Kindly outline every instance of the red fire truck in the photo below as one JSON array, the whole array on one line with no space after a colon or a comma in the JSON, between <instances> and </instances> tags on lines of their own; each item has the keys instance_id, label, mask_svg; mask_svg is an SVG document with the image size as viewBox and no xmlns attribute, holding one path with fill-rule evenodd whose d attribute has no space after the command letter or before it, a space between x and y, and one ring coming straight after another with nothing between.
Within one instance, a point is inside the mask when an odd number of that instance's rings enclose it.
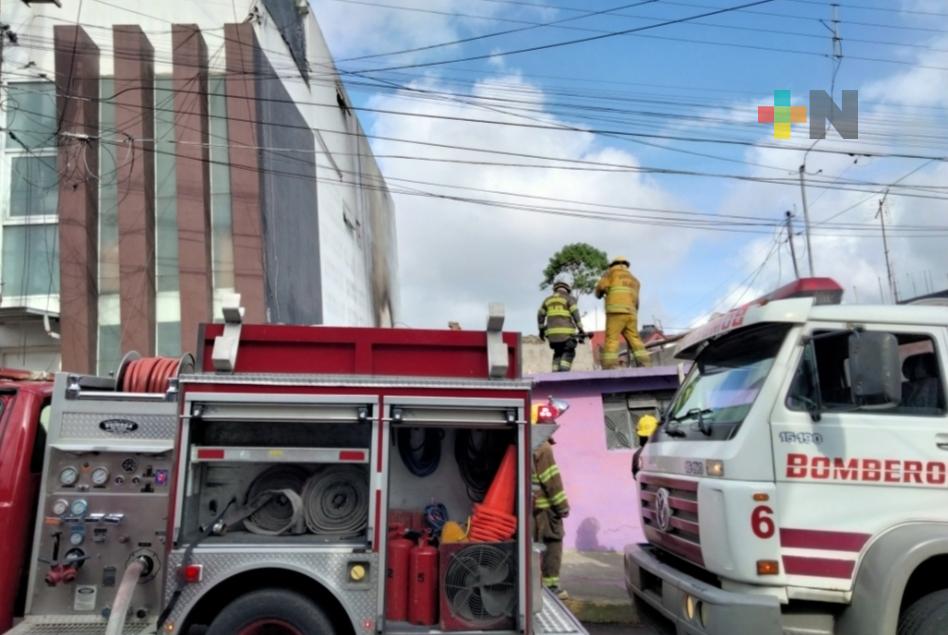
<instances>
[{"instance_id":1,"label":"red fire truck","mask_svg":"<svg viewBox=\"0 0 948 635\"><path fill-rule=\"evenodd\" d=\"M2 383L0 490L4 503L4 556L0 571L0 629L19 634L206 632L212 635L426 633L584 633L583 628L551 593L542 592L530 537L530 453L537 434L528 423L531 384L519 378L519 335L501 331L502 317L494 314L486 332L243 325L238 311L230 311L226 323L203 327L193 370L188 360L126 358L113 378L60 373L53 382L11 378ZM438 540L447 522L467 526L467 537Z\"/></svg>"}]
</instances>

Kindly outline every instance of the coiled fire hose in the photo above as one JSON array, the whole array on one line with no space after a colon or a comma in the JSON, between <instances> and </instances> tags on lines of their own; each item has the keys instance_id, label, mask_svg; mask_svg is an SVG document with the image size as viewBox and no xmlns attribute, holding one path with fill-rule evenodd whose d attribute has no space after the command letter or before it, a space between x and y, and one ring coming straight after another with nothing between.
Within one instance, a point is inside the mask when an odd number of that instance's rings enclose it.
<instances>
[{"instance_id":1,"label":"coiled fire hose","mask_svg":"<svg viewBox=\"0 0 948 635\"><path fill-rule=\"evenodd\" d=\"M120 371L120 383L118 387L121 391L137 393L164 393L168 388L168 381L177 376L188 356L182 358L154 357L131 359Z\"/></svg>"},{"instance_id":2,"label":"coiled fire hose","mask_svg":"<svg viewBox=\"0 0 948 635\"><path fill-rule=\"evenodd\" d=\"M308 529L313 533L326 535L349 536L357 535L367 527L369 502L367 476L364 469L350 465L329 467L314 474L305 484L302 495L305 522Z\"/></svg>"},{"instance_id":3,"label":"coiled fire hose","mask_svg":"<svg viewBox=\"0 0 948 635\"><path fill-rule=\"evenodd\" d=\"M305 532L303 517L304 504L300 494L306 482L307 474L304 470L290 466L275 466L260 474L253 482L248 491L246 505L234 514L241 517L247 530L255 534L275 536L285 533L301 534Z\"/></svg>"},{"instance_id":4,"label":"coiled fire hose","mask_svg":"<svg viewBox=\"0 0 948 635\"><path fill-rule=\"evenodd\" d=\"M127 615L137 583L145 569L146 563L143 558L137 558L127 566L116 593L110 612L105 635L123 635Z\"/></svg>"}]
</instances>

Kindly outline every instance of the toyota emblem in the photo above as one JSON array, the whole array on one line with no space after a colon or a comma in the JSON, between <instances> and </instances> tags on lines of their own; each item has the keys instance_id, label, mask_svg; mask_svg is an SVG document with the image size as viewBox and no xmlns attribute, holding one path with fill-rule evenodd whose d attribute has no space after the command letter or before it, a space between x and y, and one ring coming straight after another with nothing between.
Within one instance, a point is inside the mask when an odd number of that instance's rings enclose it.
<instances>
[{"instance_id":1,"label":"toyota emblem","mask_svg":"<svg viewBox=\"0 0 948 635\"><path fill-rule=\"evenodd\" d=\"M672 516L673 512L670 503L670 492L664 488L659 488L656 493L655 502L655 517L658 528L662 531L667 532L671 527Z\"/></svg>"}]
</instances>

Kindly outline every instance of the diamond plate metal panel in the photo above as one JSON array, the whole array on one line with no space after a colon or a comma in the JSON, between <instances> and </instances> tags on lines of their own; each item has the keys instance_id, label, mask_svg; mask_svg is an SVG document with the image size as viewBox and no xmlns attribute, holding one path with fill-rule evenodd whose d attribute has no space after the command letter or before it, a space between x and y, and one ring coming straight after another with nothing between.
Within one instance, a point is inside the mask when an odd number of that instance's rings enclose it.
<instances>
[{"instance_id":1,"label":"diamond plate metal panel","mask_svg":"<svg viewBox=\"0 0 948 635\"><path fill-rule=\"evenodd\" d=\"M363 621L369 618L374 623L380 612L377 605L379 582L378 559L376 553L355 553L348 550L310 549L263 544L234 547L204 547L196 549L192 555L190 563L204 565L202 583L185 585L177 605L169 620L180 625L200 599L213 588L236 575L256 569L269 568L285 569L308 576L331 592L343 606L351 620L356 632L364 632ZM175 574L181 565L184 550L177 550L170 553L167 575L166 594L169 598L176 585ZM353 583L348 580L348 563L368 563L369 575L363 583Z\"/></svg>"},{"instance_id":2,"label":"diamond plate metal panel","mask_svg":"<svg viewBox=\"0 0 948 635\"><path fill-rule=\"evenodd\" d=\"M166 440L175 438L177 421L175 415L154 415L114 412L104 413L91 413L67 412L62 414L58 440L79 439L103 439L128 441L139 440ZM100 428L100 422L110 419L118 419L131 421L139 424L136 430L123 433L119 436L105 431Z\"/></svg>"},{"instance_id":3,"label":"diamond plate metal panel","mask_svg":"<svg viewBox=\"0 0 948 635\"><path fill-rule=\"evenodd\" d=\"M106 628L106 621L100 617L85 617L53 616L43 617L35 616L28 618L12 630L7 631L7 635L104 635ZM150 635L155 633L155 623L128 623L123 630L124 635Z\"/></svg>"},{"instance_id":4,"label":"diamond plate metal panel","mask_svg":"<svg viewBox=\"0 0 948 635\"><path fill-rule=\"evenodd\" d=\"M575 634L586 635L587 631L582 626L563 604L552 597L549 591L544 591L542 611L535 616L535 626L537 632L553 635Z\"/></svg>"}]
</instances>

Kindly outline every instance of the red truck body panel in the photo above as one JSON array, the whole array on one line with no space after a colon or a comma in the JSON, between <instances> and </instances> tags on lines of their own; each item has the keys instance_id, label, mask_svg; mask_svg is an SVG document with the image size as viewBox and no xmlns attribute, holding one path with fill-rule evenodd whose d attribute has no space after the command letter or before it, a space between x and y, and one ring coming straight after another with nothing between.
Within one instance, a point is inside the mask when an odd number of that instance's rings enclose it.
<instances>
[{"instance_id":1,"label":"red truck body panel","mask_svg":"<svg viewBox=\"0 0 948 635\"><path fill-rule=\"evenodd\" d=\"M2 408L0 415L0 633L11 628L18 592L23 582L31 547L33 524L41 475L40 471L32 472L31 467L41 470L41 465L33 465L35 443L42 409L51 399L53 382L41 381L17 381L0 378L0 401ZM9 377L6 371L0 370L0 376Z\"/></svg>"},{"instance_id":2,"label":"red truck body panel","mask_svg":"<svg viewBox=\"0 0 948 635\"><path fill-rule=\"evenodd\" d=\"M449 378L488 379L487 334L483 331L466 331L278 325L246 325L241 326L240 345L234 373L320 374L414 376ZM215 338L223 333L224 324L209 324L202 327L200 334L197 369L213 373L212 352ZM505 332L501 335L507 349L508 361L507 380L520 378L519 333Z\"/></svg>"}]
</instances>

